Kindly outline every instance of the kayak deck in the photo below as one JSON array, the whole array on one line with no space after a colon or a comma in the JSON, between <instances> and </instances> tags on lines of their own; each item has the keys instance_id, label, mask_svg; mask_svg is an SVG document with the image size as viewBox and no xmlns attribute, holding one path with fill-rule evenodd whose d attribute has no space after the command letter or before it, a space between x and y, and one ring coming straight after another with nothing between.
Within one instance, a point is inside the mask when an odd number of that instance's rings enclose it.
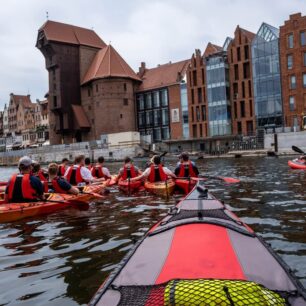
<instances>
[{"instance_id":1,"label":"kayak deck","mask_svg":"<svg viewBox=\"0 0 306 306\"><path fill-rule=\"evenodd\" d=\"M288 162L288 166L293 169L297 169L306 170L306 165L304 160L296 159L292 160L289 160Z\"/></svg>"},{"instance_id":2,"label":"kayak deck","mask_svg":"<svg viewBox=\"0 0 306 306\"><path fill-rule=\"evenodd\" d=\"M171 196L174 192L175 186L175 182L172 180L168 180L165 182L156 182L152 183L147 181L144 183L145 190L151 193L159 196L166 197Z\"/></svg>"},{"instance_id":3,"label":"kayak deck","mask_svg":"<svg viewBox=\"0 0 306 306\"><path fill-rule=\"evenodd\" d=\"M286 292L289 305L306 305L305 292L301 284L292 276L287 267L273 251L246 225L235 215L225 208L223 204L210 194L194 189L189 195L174 208L170 212L162 221L155 225L123 260L109 278L102 286L92 300L89 305L103 305L107 306L120 305L150 305L154 306L171 305L213 305L212 301L217 305L236 305L228 300L228 296L224 291L224 280L230 281L226 286L231 291L240 286L251 286L252 291L258 294L254 304L248 300L240 302L237 305L285 305L283 296L277 293ZM217 284L222 292L215 293L211 286ZM237 301L238 297L228 293L231 299ZM224 303L216 301L218 296ZM244 289L240 289L240 296ZM216 300L209 300L213 296Z\"/></svg>"}]
</instances>

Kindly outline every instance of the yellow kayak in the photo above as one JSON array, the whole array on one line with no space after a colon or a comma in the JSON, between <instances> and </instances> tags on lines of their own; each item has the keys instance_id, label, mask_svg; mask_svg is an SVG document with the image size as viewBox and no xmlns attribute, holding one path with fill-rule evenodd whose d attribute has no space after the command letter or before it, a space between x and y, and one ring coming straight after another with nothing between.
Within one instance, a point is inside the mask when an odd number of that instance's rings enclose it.
<instances>
[{"instance_id":1,"label":"yellow kayak","mask_svg":"<svg viewBox=\"0 0 306 306\"><path fill-rule=\"evenodd\" d=\"M171 196L174 192L175 186L175 182L172 180L168 180L166 181L156 182L152 183L147 181L148 182L145 182L144 186L147 191L153 194L165 197Z\"/></svg>"}]
</instances>

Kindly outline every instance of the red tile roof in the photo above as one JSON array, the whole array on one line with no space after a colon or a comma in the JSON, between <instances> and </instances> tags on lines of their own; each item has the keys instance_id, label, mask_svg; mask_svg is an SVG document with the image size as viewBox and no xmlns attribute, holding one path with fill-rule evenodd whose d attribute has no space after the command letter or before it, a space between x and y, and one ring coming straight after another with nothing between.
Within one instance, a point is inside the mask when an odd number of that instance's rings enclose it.
<instances>
[{"instance_id":1,"label":"red tile roof","mask_svg":"<svg viewBox=\"0 0 306 306\"><path fill-rule=\"evenodd\" d=\"M48 41L53 41L67 43L78 45L82 45L89 46L97 48L102 48L106 46L103 40L92 30L71 25L54 21L48 20L38 31L43 31Z\"/></svg>"},{"instance_id":2,"label":"red tile roof","mask_svg":"<svg viewBox=\"0 0 306 306\"><path fill-rule=\"evenodd\" d=\"M31 102L30 95L19 95L11 94L11 96L14 101L16 105L17 106L21 104L25 108L31 108L35 107L35 104Z\"/></svg>"},{"instance_id":3,"label":"red tile roof","mask_svg":"<svg viewBox=\"0 0 306 306\"><path fill-rule=\"evenodd\" d=\"M79 128L90 128L90 124L83 108L81 105L71 105L74 116L74 117Z\"/></svg>"},{"instance_id":4,"label":"red tile roof","mask_svg":"<svg viewBox=\"0 0 306 306\"><path fill-rule=\"evenodd\" d=\"M83 80L82 85L96 79L115 77L129 78L135 80L140 81L139 77L133 70L124 60L114 48L110 45L106 46L108 47L102 49L98 51L87 72Z\"/></svg>"},{"instance_id":5,"label":"red tile roof","mask_svg":"<svg viewBox=\"0 0 306 306\"><path fill-rule=\"evenodd\" d=\"M220 46L213 44L209 42L207 45L205 50L203 56L206 57L213 54L223 51L223 48Z\"/></svg>"},{"instance_id":6,"label":"red tile roof","mask_svg":"<svg viewBox=\"0 0 306 306\"><path fill-rule=\"evenodd\" d=\"M164 64L154 68L149 69L145 69L145 71L142 77L142 83L137 91L143 91L172 85L176 84L180 81L180 77L182 77L186 71L188 65L191 60L185 60L174 63L170 63Z\"/></svg>"}]
</instances>

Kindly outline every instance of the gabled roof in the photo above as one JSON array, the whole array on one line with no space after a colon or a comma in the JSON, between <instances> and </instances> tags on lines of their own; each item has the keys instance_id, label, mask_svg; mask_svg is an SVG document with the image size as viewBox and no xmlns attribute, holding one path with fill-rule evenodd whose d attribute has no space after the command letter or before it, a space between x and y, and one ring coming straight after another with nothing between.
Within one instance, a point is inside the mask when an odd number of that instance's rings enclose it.
<instances>
[{"instance_id":1,"label":"gabled roof","mask_svg":"<svg viewBox=\"0 0 306 306\"><path fill-rule=\"evenodd\" d=\"M220 46L213 44L209 42L207 45L205 50L203 56L206 57L213 54L223 51L223 48Z\"/></svg>"},{"instance_id":2,"label":"gabled roof","mask_svg":"<svg viewBox=\"0 0 306 306\"><path fill-rule=\"evenodd\" d=\"M45 35L47 40L52 41L72 44L77 45L82 45L89 46L97 48L102 48L106 46L103 40L92 30L71 25L54 21L48 20L39 30L39 32L43 31Z\"/></svg>"},{"instance_id":3,"label":"gabled roof","mask_svg":"<svg viewBox=\"0 0 306 306\"><path fill-rule=\"evenodd\" d=\"M258 31L256 36L261 38L268 42L276 39L279 38L279 29L276 28L266 23L262 23L262 24Z\"/></svg>"},{"instance_id":4,"label":"gabled roof","mask_svg":"<svg viewBox=\"0 0 306 306\"><path fill-rule=\"evenodd\" d=\"M139 77L133 70L124 60L114 48L110 44L108 46L98 51L89 68L82 82L84 84L96 79L108 78L115 77L129 78L134 80L141 81Z\"/></svg>"},{"instance_id":5,"label":"gabled roof","mask_svg":"<svg viewBox=\"0 0 306 306\"><path fill-rule=\"evenodd\" d=\"M157 88L164 87L176 84L180 82L186 71L190 60L185 60L174 63L168 63L163 65L159 65L157 68L146 69L142 77L142 83L137 91L142 91L149 90Z\"/></svg>"},{"instance_id":6,"label":"gabled roof","mask_svg":"<svg viewBox=\"0 0 306 306\"><path fill-rule=\"evenodd\" d=\"M25 108L31 108L35 107L35 104L31 102L30 95L20 95L10 94L11 98L13 99L16 106L21 105Z\"/></svg>"},{"instance_id":7,"label":"gabled roof","mask_svg":"<svg viewBox=\"0 0 306 306\"><path fill-rule=\"evenodd\" d=\"M252 41L256 34L240 27L241 32L251 41ZM238 27L239 29L239 26Z\"/></svg>"}]
</instances>

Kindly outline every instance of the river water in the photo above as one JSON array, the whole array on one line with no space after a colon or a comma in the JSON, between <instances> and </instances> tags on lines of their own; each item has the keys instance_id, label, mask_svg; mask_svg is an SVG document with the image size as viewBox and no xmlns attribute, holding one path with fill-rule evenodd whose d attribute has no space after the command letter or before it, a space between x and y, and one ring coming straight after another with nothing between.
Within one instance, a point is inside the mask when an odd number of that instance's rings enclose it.
<instances>
[{"instance_id":1,"label":"river water","mask_svg":"<svg viewBox=\"0 0 306 306\"><path fill-rule=\"evenodd\" d=\"M158 220L165 215L169 206L175 204L178 199L173 197L169 202L143 193L136 197L128 197L113 189L111 193L103 203L92 203L87 211L70 209L46 216L23 220L13 223L0 225L0 305L85 305L103 281L137 240ZM265 239L293 270L305 286L306 284L306 192L306 171L292 170L287 167L287 158L273 158L212 159L199 161L198 165L202 172L213 175L217 174L238 177L242 182L236 185L227 185L215 182L208 187L220 199L224 201L240 217ZM10 168L0 168L0 180L6 179L16 169ZM114 172L121 166L115 163L108 166ZM175 165L175 161L169 161L170 167Z\"/></svg>"}]
</instances>

